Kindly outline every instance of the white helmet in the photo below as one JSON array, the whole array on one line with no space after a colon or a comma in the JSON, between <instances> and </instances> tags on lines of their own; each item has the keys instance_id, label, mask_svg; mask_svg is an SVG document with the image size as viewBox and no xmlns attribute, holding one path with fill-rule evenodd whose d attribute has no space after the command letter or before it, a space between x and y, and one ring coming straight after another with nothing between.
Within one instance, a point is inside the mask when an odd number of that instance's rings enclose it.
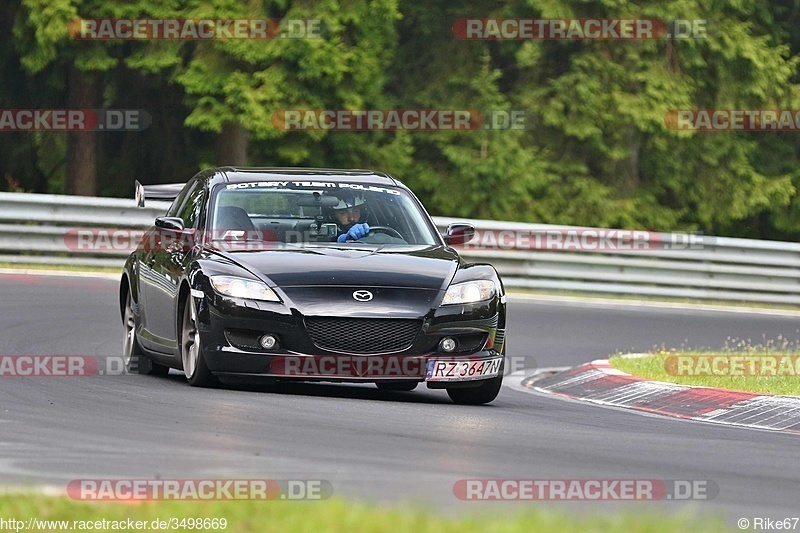
<instances>
[{"instance_id":1,"label":"white helmet","mask_svg":"<svg viewBox=\"0 0 800 533\"><path fill-rule=\"evenodd\" d=\"M363 192L355 192L346 190L344 191L338 191L334 194L339 200L338 204L331 208L335 210L340 210L349 209L362 206L366 203L366 199L364 197Z\"/></svg>"}]
</instances>

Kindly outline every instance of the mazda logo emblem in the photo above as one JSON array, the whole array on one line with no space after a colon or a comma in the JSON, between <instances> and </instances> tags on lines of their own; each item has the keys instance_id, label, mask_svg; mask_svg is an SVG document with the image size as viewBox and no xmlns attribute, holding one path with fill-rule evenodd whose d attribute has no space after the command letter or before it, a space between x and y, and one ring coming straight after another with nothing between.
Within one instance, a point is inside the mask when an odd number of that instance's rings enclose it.
<instances>
[{"instance_id":1,"label":"mazda logo emblem","mask_svg":"<svg viewBox=\"0 0 800 533\"><path fill-rule=\"evenodd\" d=\"M354 299L360 302L365 302L369 301L373 299L373 295L370 291L364 290L358 290L353 293Z\"/></svg>"}]
</instances>

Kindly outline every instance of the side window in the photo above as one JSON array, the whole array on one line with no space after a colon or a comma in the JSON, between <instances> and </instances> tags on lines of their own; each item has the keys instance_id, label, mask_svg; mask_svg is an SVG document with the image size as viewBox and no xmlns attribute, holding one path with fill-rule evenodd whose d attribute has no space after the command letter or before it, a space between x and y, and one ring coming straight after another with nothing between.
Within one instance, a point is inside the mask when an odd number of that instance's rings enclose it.
<instances>
[{"instance_id":1,"label":"side window","mask_svg":"<svg viewBox=\"0 0 800 533\"><path fill-rule=\"evenodd\" d=\"M203 180L197 179L190 188L184 203L180 208L177 216L183 219L186 228L192 228L196 227L197 223L203 204L204 199Z\"/></svg>"},{"instance_id":2,"label":"side window","mask_svg":"<svg viewBox=\"0 0 800 533\"><path fill-rule=\"evenodd\" d=\"M191 187L185 186L178 195L173 201L171 205L166 214L166 216L174 217L178 216L179 210L183 203L190 188Z\"/></svg>"}]
</instances>

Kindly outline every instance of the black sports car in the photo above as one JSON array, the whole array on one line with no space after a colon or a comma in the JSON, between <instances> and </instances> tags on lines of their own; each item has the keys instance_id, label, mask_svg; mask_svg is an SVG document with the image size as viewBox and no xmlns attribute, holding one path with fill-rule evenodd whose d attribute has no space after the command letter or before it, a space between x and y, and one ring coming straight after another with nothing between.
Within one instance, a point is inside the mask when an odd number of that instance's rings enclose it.
<instances>
[{"instance_id":1,"label":"black sports car","mask_svg":"<svg viewBox=\"0 0 800 533\"><path fill-rule=\"evenodd\" d=\"M411 190L389 175L363 170L224 168L204 170L184 184L143 187L137 183L137 202L143 206L145 198L174 199L165 217L158 217L124 267L120 289L120 304L125 330L124 352L128 369L148 374L165 374L171 368L182 369L191 385L204 386L245 378L280 380L374 382L380 389L410 391L423 381L429 388L446 389L453 402L476 405L494 400L502 383L505 350L506 299L502 282L491 264L466 264L450 245L466 243L475 233L471 224L452 224L442 236Z\"/></svg>"}]
</instances>

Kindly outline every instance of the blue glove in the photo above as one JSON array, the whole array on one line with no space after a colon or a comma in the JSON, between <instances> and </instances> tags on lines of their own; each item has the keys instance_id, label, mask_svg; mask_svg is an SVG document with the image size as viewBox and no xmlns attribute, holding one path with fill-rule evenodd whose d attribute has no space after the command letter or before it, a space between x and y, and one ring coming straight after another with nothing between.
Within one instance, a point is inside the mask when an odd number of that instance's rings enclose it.
<instances>
[{"instance_id":1,"label":"blue glove","mask_svg":"<svg viewBox=\"0 0 800 533\"><path fill-rule=\"evenodd\" d=\"M342 243L352 240L352 241L361 239L363 237L370 231L370 227L366 222L361 224L356 224L346 233L341 235L337 238L337 242Z\"/></svg>"}]
</instances>

